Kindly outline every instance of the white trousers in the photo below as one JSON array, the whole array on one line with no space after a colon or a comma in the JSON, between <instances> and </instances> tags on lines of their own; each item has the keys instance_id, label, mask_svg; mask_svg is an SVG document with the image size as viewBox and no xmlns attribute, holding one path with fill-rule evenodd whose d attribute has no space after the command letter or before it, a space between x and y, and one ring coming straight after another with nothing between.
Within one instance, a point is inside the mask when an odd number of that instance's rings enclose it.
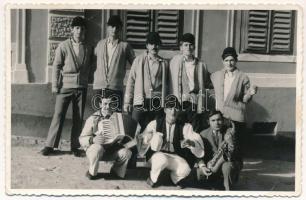
<instances>
[{"instance_id":1,"label":"white trousers","mask_svg":"<svg viewBox=\"0 0 306 200\"><path fill-rule=\"evenodd\" d=\"M151 166L150 177L153 182L156 183L159 176L161 172L165 169L171 170L170 171L171 180L172 180L174 184L177 184L179 181L188 176L191 170L186 160L178 155L165 153L161 152L157 152L152 155L152 156L150 160Z\"/></svg>"},{"instance_id":2,"label":"white trousers","mask_svg":"<svg viewBox=\"0 0 306 200\"><path fill-rule=\"evenodd\" d=\"M107 160L114 161L115 161L111 169L111 171L115 172L119 177L124 178L126 173L126 170L128 162L131 157L132 153L129 149L123 148L115 152L110 155L105 155L104 157L107 157ZM96 144L91 144L86 151L86 155L89 161L89 170L90 174L94 176L97 175L98 170L99 166L99 161L103 158L105 151L102 145Z\"/></svg>"}]
</instances>

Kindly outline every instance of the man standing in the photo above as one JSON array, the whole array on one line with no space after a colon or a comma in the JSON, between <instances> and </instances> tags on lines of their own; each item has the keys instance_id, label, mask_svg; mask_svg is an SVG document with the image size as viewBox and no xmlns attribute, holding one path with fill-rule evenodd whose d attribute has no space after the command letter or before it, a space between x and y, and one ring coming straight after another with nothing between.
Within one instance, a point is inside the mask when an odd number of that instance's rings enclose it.
<instances>
[{"instance_id":1,"label":"man standing","mask_svg":"<svg viewBox=\"0 0 306 200\"><path fill-rule=\"evenodd\" d=\"M169 93L175 95L178 99L182 106L183 111L186 111L186 113L190 113L187 118L191 119L192 114L198 113L202 113L204 110L205 89L209 87L210 85L209 73L207 69L206 64L194 56L195 44L195 37L190 33L185 33L180 40L180 46L181 54L177 55L172 58L170 62L169 73Z\"/></svg>"},{"instance_id":2,"label":"man standing","mask_svg":"<svg viewBox=\"0 0 306 200\"><path fill-rule=\"evenodd\" d=\"M155 32L151 32L147 35L146 46L147 50L142 54L136 57L131 68L126 88L124 106L124 110L130 113L132 110L132 104L133 106L133 118L138 122L141 127L140 132L143 132L147 124L151 121L158 115L162 114L163 110L162 108L166 90L165 88L166 84L167 70L167 64L165 60L157 54L162 43L159 34Z\"/></svg>"},{"instance_id":3,"label":"man standing","mask_svg":"<svg viewBox=\"0 0 306 200\"><path fill-rule=\"evenodd\" d=\"M158 178L161 172L165 169L170 170L170 175L174 184L181 188L186 186L185 178L188 176L198 158L202 158L204 155L204 149L203 142L199 134L194 132L191 125L182 123L176 118L180 107L177 98L171 94L170 96L166 97L164 112L165 112L165 117L161 117L149 123L144 132L144 133L139 136L142 146L148 146L148 148L138 148L141 149L145 149L145 151L139 154L145 154L147 159L151 165L150 175L146 182L152 187L156 187Z\"/></svg>"},{"instance_id":4,"label":"man standing","mask_svg":"<svg viewBox=\"0 0 306 200\"><path fill-rule=\"evenodd\" d=\"M239 173L243 165L241 155L239 151L238 145L235 140L235 131L234 124L232 124L232 127L227 126L224 119L222 114L220 111L212 110L209 114L209 122L210 128L203 130L200 134L203 139L205 151L205 155L203 159L198 163L198 179L207 181L208 180L210 184L214 184L218 182L223 176L223 185L226 190L231 190L234 183L238 181Z\"/></svg>"},{"instance_id":5,"label":"man standing","mask_svg":"<svg viewBox=\"0 0 306 200\"><path fill-rule=\"evenodd\" d=\"M71 142L71 150L75 156L80 156L80 153L78 149L80 145L78 139L81 132L84 111L87 91L88 79L91 69L92 49L84 42L86 29L85 19L81 17L75 17L72 21L71 27L72 33L72 37L59 44L58 48L56 50L53 64L52 87L52 92L56 94L55 110L47 138L45 147L42 151L42 155L46 156L54 152L54 148L58 148L66 112L71 101L72 103L73 114L72 119Z\"/></svg>"},{"instance_id":6,"label":"man standing","mask_svg":"<svg viewBox=\"0 0 306 200\"><path fill-rule=\"evenodd\" d=\"M257 86L251 86L248 76L237 68L238 56L235 49L232 47L228 47L224 49L222 55L223 69L215 72L211 75L211 80L213 84L215 92L216 104L216 109L221 111L226 118L231 119L235 123L236 131L236 135L241 146L243 143L241 140L244 135L245 137L246 123L245 124L246 116L246 105L252 98L257 92Z\"/></svg>"},{"instance_id":7,"label":"man standing","mask_svg":"<svg viewBox=\"0 0 306 200\"><path fill-rule=\"evenodd\" d=\"M91 180L98 178L97 174L99 166L100 159L104 158L107 160L111 160L115 161L111 169L110 174L115 178L123 178L125 177L127 165L132 153L123 143L127 136L124 135L124 128L121 113L117 113L112 111L111 107L112 99L109 97L103 97L99 103L100 109L92 115L87 119L79 140L81 145L84 149L86 151L86 155L89 161L89 169L85 175Z\"/></svg>"},{"instance_id":8,"label":"man standing","mask_svg":"<svg viewBox=\"0 0 306 200\"><path fill-rule=\"evenodd\" d=\"M122 29L122 22L119 16L111 16L107 23L107 38L100 41L97 45L95 49L95 54L97 57L97 68L94 74L94 78L93 89L97 91L95 92L103 96L108 96L112 95L115 99L118 105L115 108L117 112L122 112L123 92L123 82L126 72L126 68L127 60L131 65L135 57L134 52L130 45L126 42L121 41L119 37Z\"/></svg>"}]
</instances>

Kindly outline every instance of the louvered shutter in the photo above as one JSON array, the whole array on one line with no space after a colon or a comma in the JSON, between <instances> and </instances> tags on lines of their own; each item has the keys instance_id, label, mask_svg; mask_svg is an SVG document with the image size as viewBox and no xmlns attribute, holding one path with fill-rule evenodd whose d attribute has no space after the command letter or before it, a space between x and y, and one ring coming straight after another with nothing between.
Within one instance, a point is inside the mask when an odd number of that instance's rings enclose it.
<instances>
[{"instance_id":1,"label":"louvered shutter","mask_svg":"<svg viewBox=\"0 0 306 200\"><path fill-rule=\"evenodd\" d=\"M285 53L290 53L292 48L292 42L293 34L292 36L293 20L293 11L273 11L272 14L272 18L271 27L272 25L271 32L271 53L278 53L276 52Z\"/></svg>"},{"instance_id":2,"label":"louvered shutter","mask_svg":"<svg viewBox=\"0 0 306 200\"><path fill-rule=\"evenodd\" d=\"M145 44L146 38L147 33L150 31L150 11L148 10L128 10L126 13L126 34L126 41L130 43L132 45L137 47L138 46L142 46Z\"/></svg>"},{"instance_id":3,"label":"louvered shutter","mask_svg":"<svg viewBox=\"0 0 306 200\"><path fill-rule=\"evenodd\" d=\"M156 12L156 18L155 25L156 29L155 31L159 33L163 44L163 47L176 47L178 46L179 34L181 32L179 29L179 21L180 17L179 14L180 14L178 10L159 10L157 11Z\"/></svg>"},{"instance_id":4,"label":"louvered shutter","mask_svg":"<svg viewBox=\"0 0 306 200\"><path fill-rule=\"evenodd\" d=\"M265 10L252 10L248 12L248 21L247 28L246 47L245 47L248 52L259 52L266 53L268 44L268 38L269 18L269 11Z\"/></svg>"}]
</instances>

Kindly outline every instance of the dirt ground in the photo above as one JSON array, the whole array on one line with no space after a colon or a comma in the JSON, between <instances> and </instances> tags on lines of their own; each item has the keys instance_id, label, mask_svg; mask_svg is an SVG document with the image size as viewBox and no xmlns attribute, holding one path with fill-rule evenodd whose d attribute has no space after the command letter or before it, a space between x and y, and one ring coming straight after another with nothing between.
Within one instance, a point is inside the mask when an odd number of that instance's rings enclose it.
<instances>
[{"instance_id":1,"label":"dirt ground","mask_svg":"<svg viewBox=\"0 0 306 200\"><path fill-rule=\"evenodd\" d=\"M69 153L69 145L63 143L57 155L43 157L39 152L43 147L42 140L18 138L13 138L11 150L11 189L109 189L152 190L145 182L150 170L145 167L140 167L128 170L125 180L112 180L108 174L111 163L100 162L99 171L100 180L88 180L85 176L88 166L86 157L75 157ZM259 143L255 141L249 147L248 153L245 154L244 167L241 172L239 181L236 187L239 191L294 191L295 183L295 179L294 144L286 142L271 140L270 142L266 140ZM178 189L169 180L167 174L162 174L162 185L157 189L168 189L173 190ZM186 190L202 190L207 189L198 184L197 186L186 188Z\"/></svg>"}]
</instances>

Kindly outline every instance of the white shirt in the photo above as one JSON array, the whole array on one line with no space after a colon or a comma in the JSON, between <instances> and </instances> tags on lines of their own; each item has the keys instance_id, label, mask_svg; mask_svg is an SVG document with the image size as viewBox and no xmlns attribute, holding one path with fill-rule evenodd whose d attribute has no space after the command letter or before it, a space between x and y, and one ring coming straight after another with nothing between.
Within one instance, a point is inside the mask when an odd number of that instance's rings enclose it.
<instances>
[{"instance_id":1,"label":"white shirt","mask_svg":"<svg viewBox=\"0 0 306 200\"><path fill-rule=\"evenodd\" d=\"M80 46L84 43L80 42L79 43L75 42L72 38L71 41L73 47L73 50L78 60L79 64L82 64L82 60L84 56L84 50L83 46Z\"/></svg>"},{"instance_id":2,"label":"white shirt","mask_svg":"<svg viewBox=\"0 0 306 200\"><path fill-rule=\"evenodd\" d=\"M224 81L224 101L225 101L229 93L233 82L235 78L235 73L236 75L235 71L237 70L232 71L234 72L227 71L225 72Z\"/></svg>"},{"instance_id":3,"label":"white shirt","mask_svg":"<svg viewBox=\"0 0 306 200\"><path fill-rule=\"evenodd\" d=\"M194 61L189 62L185 61L185 66L186 72L188 79L188 84L191 92L193 90L195 86L194 81L194 75L195 65Z\"/></svg>"},{"instance_id":4,"label":"white shirt","mask_svg":"<svg viewBox=\"0 0 306 200\"><path fill-rule=\"evenodd\" d=\"M188 147L191 151L196 157L200 158L204 156L204 146L203 141L200 135L199 134L194 132L191 124L186 123L183 128L183 138L191 140L195 142L195 147ZM146 128L142 134L143 138L153 138L151 137L153 136L149 137L149 135L158 134L157 130L156 132L156 127L157 123L155 119L148 124ZM172 143L173 141L175 125L173 124L170 131L169 130L169 123L167 127L167 123L166 122L167 136L171 139L172 137ZM170 133L169 137L168 134L168 133ZM144 143L148 143L147 141Z\"/></svg>"},{"instance_id":5,"label":"white shirt","mask_svg":"<svg viewBox=\"0 0 306 200\"><path fill-rule=\"evenodd\" d=\"M108 39L107 42L107 54L108 62L108 66L110 66L113 55L116 48L118 44L118 38L117 40L113 40L112 43L110 39Z\"/></svg>"},{"instance_id":6,"label":"white shirt","mask_svg":"<svg viewBox=\"0 0 306 200\"><path fill-rule=\"evenodd\" d=\"M170 152L174 152L173 140L174 134L175 124L172 124L166 123L166 142L165 144L162 148L162 150L165 150Z\"/></svg>"}]
</instances>

